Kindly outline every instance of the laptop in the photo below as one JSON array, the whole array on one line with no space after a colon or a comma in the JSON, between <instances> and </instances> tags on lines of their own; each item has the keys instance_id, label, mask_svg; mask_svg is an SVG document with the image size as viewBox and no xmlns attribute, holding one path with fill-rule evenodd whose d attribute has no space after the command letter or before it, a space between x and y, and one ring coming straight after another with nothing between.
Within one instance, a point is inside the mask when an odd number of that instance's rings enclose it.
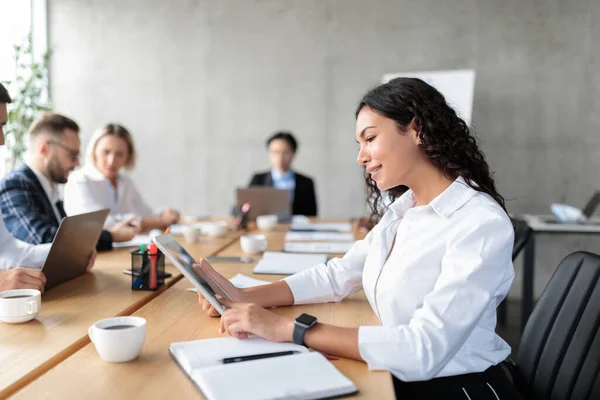
<instances>
[{"instance_id":1,"label":"laptop","mask_svg":"<svg viewBox=\"0 0 600 400\"><path fill-rule=\"evenodd\" d=\"M591 220L596 210L600 204L600 191L596 191L588 201L585 206L581 211L582 215L585 217L585 221L579 222L585 224L598 225L599 223ZM556 217L551 217L553 218L544 219L544 222L551 223L558 223Z\"/></svg>"},{"instance_id":2,"label":"laptop","mask_svg":"<svg viewBox=\"0 0 600 400\"><path fill-rule=\"evenodd\" d=\"M45 289L50 289L62 283L73 279L85 273L90 255L95 249L106 219L110 211L108 208L98 211L65 217L61 222L42 270L47 279Z\"/></svg>"},{"instance_id":3,"label":"laptop","mask_svg":"<svg viewBox=\"0 0 600 400\"><path fill-rule=\"evenodd\" d=\"M271 187L250 187L248 188L238 188L236 191L238 209L245 203L249 203L251 207L248 214L248 220L255 220L257 216L264 215L277 215L280 221L291 219L291 200L290 191L286 189L278 189Z\"/></svg>"}]
</instances>

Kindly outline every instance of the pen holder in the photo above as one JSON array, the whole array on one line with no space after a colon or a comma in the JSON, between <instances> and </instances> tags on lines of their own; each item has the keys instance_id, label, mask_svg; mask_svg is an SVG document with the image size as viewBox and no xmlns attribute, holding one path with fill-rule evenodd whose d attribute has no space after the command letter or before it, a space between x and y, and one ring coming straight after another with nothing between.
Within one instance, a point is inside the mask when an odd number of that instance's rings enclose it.
<instances>
[{"instance_id":1,"label":"pen holder","mask_svg":"<svg viewBox=\"0 0 600 400\"><path fill-rule=\"evenodd\" d=\"M164 255L159 251L155 254L151 254L147 251L142 253L139 249L135 251L131 252L132 260L131 268L132 284L131 286L132 290L156 290L164 284L165 270L165 264Z\"/></svg>"}]
</instances>

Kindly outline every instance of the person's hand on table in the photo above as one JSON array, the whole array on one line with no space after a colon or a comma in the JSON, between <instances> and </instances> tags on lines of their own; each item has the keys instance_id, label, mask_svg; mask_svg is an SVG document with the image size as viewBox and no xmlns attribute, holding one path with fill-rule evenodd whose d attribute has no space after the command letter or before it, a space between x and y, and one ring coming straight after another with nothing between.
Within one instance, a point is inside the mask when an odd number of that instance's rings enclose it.
<instances>
[{"instance_id":1,"label":"person's hand on table","mask_svg":"<svg viewBox=\"0 0 600 400\"><path fill-rule=\"evenodd\" d=\"M173 224L178 222L180 218L180 214L176 211L172 209L168 208L163 211L163 212L160 217L160 219L163 225L163 229Z\"/></svg>"},{"instance_id":2,"label":"person's hand on table","mask_svg":"<svg viewBox=\"0 0 600 400\"><path fill-rule=\"evenodd\" d=\"M42 271L20 267L7 270L8 271L0 271L0 291L12 290L15 289L33 289L41 291L39 292L44 292L44 286L46 282L46 278Z\"/></svg>"},{"instance_id":3,"label":"person's hand on table","mask_svg":"<svg viewBox=\"0 0 600 400\"><path fill-rule=\"evenodd\" d=\"M137 221L137 216L132 216L119 222L107 230L112 234L113 242L125 242L133 239L140 231L140 225Z\"/></svg>"}]
</instances>

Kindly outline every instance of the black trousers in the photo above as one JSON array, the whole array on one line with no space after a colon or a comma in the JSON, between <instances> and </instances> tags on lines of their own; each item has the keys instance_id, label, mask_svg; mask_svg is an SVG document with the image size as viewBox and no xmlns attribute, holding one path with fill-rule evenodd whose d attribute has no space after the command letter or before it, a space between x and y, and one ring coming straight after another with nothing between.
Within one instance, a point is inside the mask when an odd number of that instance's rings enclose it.
<instances>
[{"instance_id":1,"label":"black trousers","mask_svg":"<svg viewBox=\"0 0 600 400\"><path fill-rule=\"evenodd\" d=\"M395 393L398 400L435 400L457 399L464 400L522 400L523 398L519 393L507 375L505 371L500 365L493 366L482 372L438 378L427 381L413 382L405 382L393 377L393 381Z\"/></svg>"}]
</instances>

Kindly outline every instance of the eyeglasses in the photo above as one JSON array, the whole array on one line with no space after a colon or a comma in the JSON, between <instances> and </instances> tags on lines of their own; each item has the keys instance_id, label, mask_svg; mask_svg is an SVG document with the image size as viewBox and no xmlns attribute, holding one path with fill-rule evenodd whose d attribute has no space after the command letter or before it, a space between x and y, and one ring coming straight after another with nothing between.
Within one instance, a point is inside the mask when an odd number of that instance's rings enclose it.
<instances>
[{"instance_id":1,"label":"eyeglasses","mask_svg":"<svg viewBox=\"0 0 600 400\"><path fill-rule=\"evenodd\" d=\"M79 160L80 156L80 151L78 150L73 150L59 142L50 140L47 143L58 146L69 153L70 156L72 161L75 162Z\"/></svg>"}]
</instances>

